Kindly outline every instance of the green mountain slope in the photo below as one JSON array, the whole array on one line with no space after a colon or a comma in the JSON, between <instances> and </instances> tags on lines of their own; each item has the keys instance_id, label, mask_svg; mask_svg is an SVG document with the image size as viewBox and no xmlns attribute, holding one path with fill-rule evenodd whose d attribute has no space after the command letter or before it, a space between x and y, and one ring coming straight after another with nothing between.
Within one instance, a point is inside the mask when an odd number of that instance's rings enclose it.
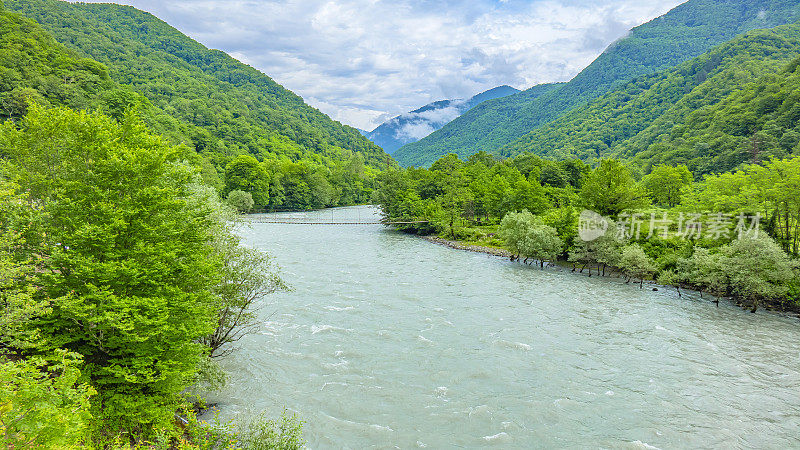
<instances>
[{"instance_id":1,"label":"green mountain slope","mask_svg":"<svg viewBox=\"0 0 800 450\"><path fill-rule=\"evenodd\" d=\"M111 79L131 86L163 112L160 118L166 135L179 137L188 133L190 142L199 151L219 155L281 153L295 160L316 155L342 159L350 151L361 152L367 163L375 167L385 166L387 157L381 149L363 137L357 130L334 121L319 111L305 104L300 97L287 90L259 71L239 62L222 52L208 49L151 15L131 7L109 4L75 4L54 0L6 0L5 9L18 12L37 21L59 41L85 57L89 57L106 65ZM193 126L189 131L181 130L170 118Z\"/></svg>"},{"instance_id":2,"label":"green mountain slope","mask_svg":"<svg viewBox=\"0 0 800 450\"><path fill-rule=\"evenodd\" d=\"M0 113L4 118L20 116L26 111L28 102L50 103L46 96L63 106L78 107L92 107L89 99L97 96L100 90L109 86L108 69L94 61L82 58L76 54L67 52L33 21L0 10ZM69 84L63 80L70 80Z\"/></svg>"},{"instance_id":3,"label":"green mountain slope","mask_svg":"<svg viewBox=\"0 0 800 450\"><path fill-rule=\"evenodd\" d=\"M619 157L628 158L647 169L657 164L686 164L695 174L718 173L732 170L743 164L751 163L762 164L772 157L781 158L791 155L800 155L800 63L799 56L779 71L766 74L754 81L745 84L717 103L704 106L689 113L682 122L671 128L668 133L663 132L671 119L669 114L660 118L644 131L622 145L617 151Z\"/></svg>"},{"instance_id":4,"label":"green mountain slope","mask_svg":"<svg viewBox=\"0 0 800 450\"><path fill-rule=\"evenodd\" d=\"M110 78L108 67L90 58L83 57L59 43L35 21L5 10L0 10L0 119L18 118L24 115L32 101L44 106L63 106L75 109L99 109L109 115L119 118L131 103L139 103L139 113L152 129L163 134L170 134L171 139L179 141L186 140L192 127L160 111L132 88L121 84Z\"/></svg>"},{"instance_id":5,"label":"green mountain slope","mask_svg":"<svg viewBox=\"0 0 800 450\"><path fill-rule=\"evenodd\" d=\"M582 107L576 108L560 118L538 128L501 151L508 156L528 152L555 159L578 157L588 162L610 156L631 158L642 152L636 159L647 166L650 160L687 163L696 174L730 170L743 161L736 158L716 158L722 153L730 155L732 141L737 147L744 136L754 133L747 120L734 131L741 138L729 140L725 145L715 139L712 144L698 147L692 158L678 157L672 152L672 147L685 145L676 143L680 138L689 142L705 142L708 135L707 129L695 126L700 116L704 127L720 122L723 116L711 114L716 105L744 89L761 76L773 77L800 54L800 23L767 30L755 30L715 48L703 55L669 70L639 78ZM763 120L767 111L762 107L755 107L749 111ZM778 141L788 128L783 123ZM785 100L781 98L770 100L770 104Z\"/></svg>"},{"instance_id":6,"label":"green mountain slope","mask_svg":"<svg viewBox=\"0 0 800 450\"><path fill-rule=\"evenodd\" d=\"M800 3L793 0L690 0L661 17L633 29L629 35L612 45L589 66L571 81L532 99L525 97L527 92L489 102L479 109L475 108L424 139L399 149L394 155L403 165L427 165L449 152L465 157L481 150L497 153L499 149L511 143L534 129L559 117L573 108L600 96L626 81L671 67L695 57L743 32L758 28L766 28L794 22L800 19Z\"/></svg>"}]
</instances>

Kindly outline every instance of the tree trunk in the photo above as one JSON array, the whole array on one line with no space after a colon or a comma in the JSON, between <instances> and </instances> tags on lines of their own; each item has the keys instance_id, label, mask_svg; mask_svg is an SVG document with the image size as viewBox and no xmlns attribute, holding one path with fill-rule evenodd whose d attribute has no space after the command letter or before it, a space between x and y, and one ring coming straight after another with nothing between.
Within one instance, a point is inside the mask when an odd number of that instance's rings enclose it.
<instances>
[{"instance_id":1,"label":"tree trunk","mask_svg":"<svg viewBox=\"0 0 800 450\"><path fill-rule=\"evenodd\" d=\"M451 216L449 224L450 230L450 235L452 239L455 239L454 230L454 218Z\"/></svg>"}]
</instances>

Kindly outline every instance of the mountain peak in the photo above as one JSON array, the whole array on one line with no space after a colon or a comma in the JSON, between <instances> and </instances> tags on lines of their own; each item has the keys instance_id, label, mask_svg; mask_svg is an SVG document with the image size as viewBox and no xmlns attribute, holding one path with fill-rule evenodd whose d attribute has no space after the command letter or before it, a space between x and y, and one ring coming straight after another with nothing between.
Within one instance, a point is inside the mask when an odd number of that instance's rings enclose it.
<instances>
[{"instance_id":1,"label":"mountain peak","mask_svg":"<svg viewBox=\"0 0 800 450\"><path fill-rule=\"evenodd\" d=\"M502 85L482 92L468 99L459 99L441 100L430 103L414 110L395 117L385 122L366 135L366 137L384 149L387 153L391 154L396 150L404 145L421 139L447 124L475 106L485 101L514 94L521 91L506 85Z\"/></svg>"}]
</instances>

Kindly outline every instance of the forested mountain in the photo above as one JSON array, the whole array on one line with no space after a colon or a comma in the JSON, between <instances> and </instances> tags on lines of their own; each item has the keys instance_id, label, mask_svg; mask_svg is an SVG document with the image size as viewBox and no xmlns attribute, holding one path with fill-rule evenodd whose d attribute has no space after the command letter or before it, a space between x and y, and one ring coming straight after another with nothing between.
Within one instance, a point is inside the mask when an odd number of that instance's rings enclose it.
<instances>
[{"instance_id":1,"label":"forested mountain","mask_svg":"<svg viewBox=\"0 0 800 450\"><path fill-rule=\"evenodd\" d=\"M442 155L452 152L464 157L481 150L494 153L536 128L559 117L573 108L600 96L636 77L653 73L676 65L698 56L712 48L746 31L792 23L800 19L800 3L793 0L690 0L661 17L633 29L629 35L613 44L598 58L571 81L542 93L539 85L533 88L535 95L528 91L501 99L490 101L470 111L424 139L400 148L394 156L404 165L428 165Z\"/></svg>"},{"instance_id":2,"label":"forested mountain","mask_svg":"<svg viewBox=\"0 0 800 450\"><path fill-rule=\"evenodd\" d=\"M34 21L0 10L0 114L1 118L20 117L26 112L28 104L32 102L65 106L78 109L98 108L110 102L111 93L122 94L121 86L110 79L107 68L103 65L91 59L81 57L76 53L68 50L58 43ZM130 89L128 95L136 95Z\"/></svg>"},{"instance_id":3,"label":"forested mountain","mask_svg":"<svg viewBox=\"0 0 800 450\"><path fill-rule=\"evenodd\" d=\"M391 154L403 145L416 141L437 130L460 115L485 101L505 97L521 91L509 86L501 86L486 91L466 100L460 99L436 101L410 112L397 116L382 124L366 135L372 141L384 149L387 153Z\"/></svg>"},{"instance_id":4,"label":"forested mountain","mask_svg":"<svg viewBox=\"0 0 800 450\"><path fill-rule=\"evenodd\" d=\"M580 158L588 162L612 156L625 159L634 158L647 173L655 163L686 164L695 175L732 170L744 162L757 162L772 156L782 157L790 154L800 139L800 87L796 71L800 55L800 23L766 30L755 30L715 48L703 55L669 70L639 78L539 128L501 151L506 156L529 152L553 159Z\"/></svg>"},{"instance_id":5,"label":"forested mountain","mask_svg":"<svg viewBox=\"0 0 800 450\"><path fill-rule=\"evenodd\" d=\"M354 129L334 121L319 111L305 104L302 98L287 90L256 69L241 63L220 51L208 49L152 15L131 7L112 4L71 3L55 0L7 0L5 7L35 20L67 47L104 64L111 79L132 87L162 112L155 119L159 131L174 139L188 142L201 152L215 156L215 163L222 164L226 158L241 154L266 154L284 155L295 161L306 159L321 162L323 156L341 160L349 158L350 152L360 152L369 165L377 167L386 165L386 155Z\"/></svg>"}]
</instances>

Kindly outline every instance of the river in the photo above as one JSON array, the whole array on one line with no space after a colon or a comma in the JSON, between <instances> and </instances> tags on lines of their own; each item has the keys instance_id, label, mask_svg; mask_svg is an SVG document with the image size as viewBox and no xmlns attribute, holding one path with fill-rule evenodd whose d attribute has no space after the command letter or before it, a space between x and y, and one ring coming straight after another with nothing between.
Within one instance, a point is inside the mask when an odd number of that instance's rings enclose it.
<instances>
[{"instance_id":1,"label":"river","mask_svg":"<svg viewBox=\"0 0 800 450\"><path fill-rule=\"evenodd\" d=\"M541 270L495 257L450 249L376 225L329 225L255 224L241 230L246 244L270 252L282 267L282 276L295 290L268 297L259 311L264 321L260 331L240 341L238 351L221 362L232 377L227 387L209 399L220 402L221 418L241 418L264 410L276 417L284 406L305 420L304 435L310 448L588 448L800 448L800 320L768 312L748 313L724 301L718 306L691 293L679 299L674 289L644 290L616 279L588 277L554 269ZM373 208L359 207L284 216L364 221L378 213Z\"/></svg>"}]
</instances>

